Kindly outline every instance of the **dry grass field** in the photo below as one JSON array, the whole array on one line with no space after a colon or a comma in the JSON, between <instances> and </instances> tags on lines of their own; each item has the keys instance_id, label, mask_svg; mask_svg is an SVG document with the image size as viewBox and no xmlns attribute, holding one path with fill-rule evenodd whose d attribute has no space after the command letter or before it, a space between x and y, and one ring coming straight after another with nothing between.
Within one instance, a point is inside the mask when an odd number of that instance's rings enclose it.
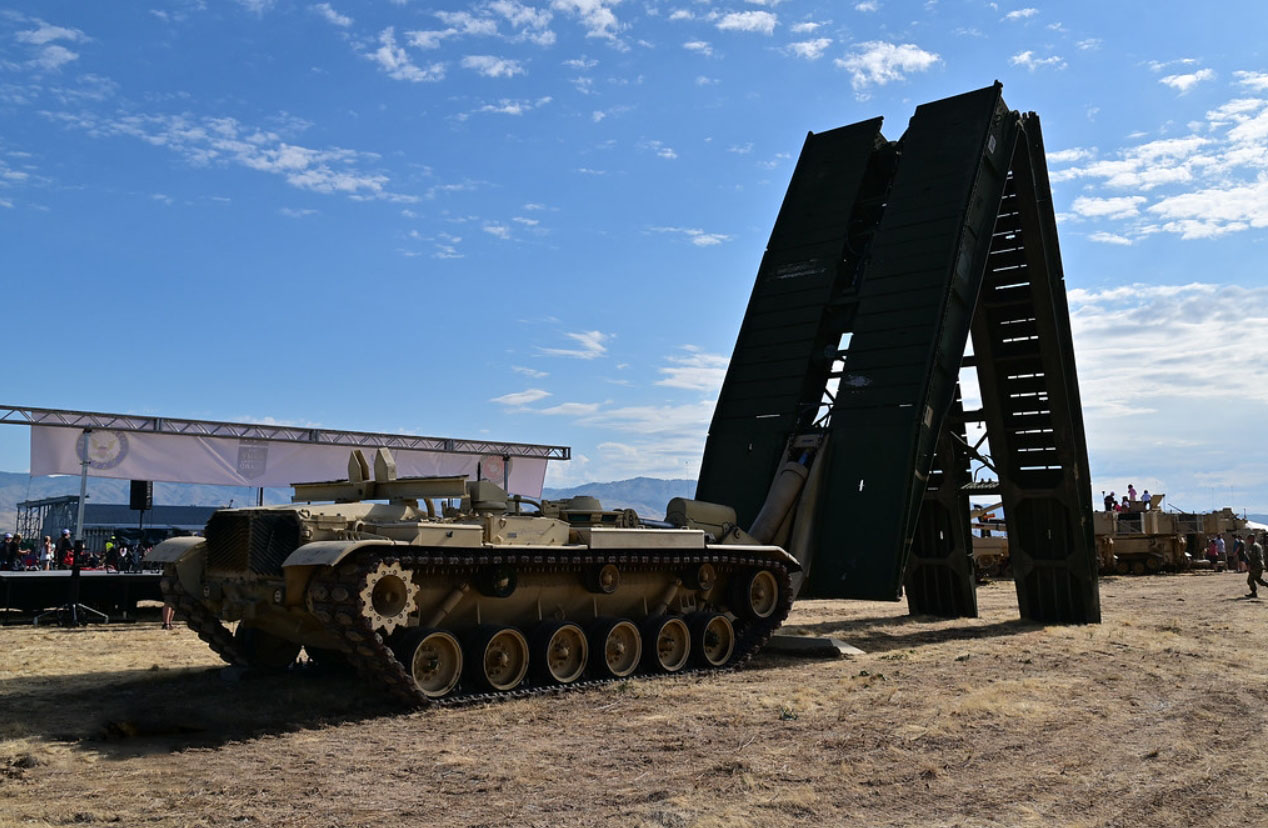
<instances>
[{"instance_id":1,"label":"dry grass field","mask_svg":"<svg viewBox=\"0 0 1268 828\"><path fill-rule=\"evenodd\" d=\"M349 679L295 675L226 681L212 655L189 631L163 632L156 622L82 630L0 627L0 825L41 826L108 823L126 826L784 826L1201 826L1268 825L1268 601L1245 600L1244 575L1198 574L1103 580L1104 624L1084 627L1042 627L1018 622L1011 582L980 588L981 619L951 622L908 617L902 604L813 601L795 606L791 630L840 636L867 654L837 661L799 660L768 654L734 674L632 682L584 692L451 710L399 713Z\"/></svg>"}]
</instances>

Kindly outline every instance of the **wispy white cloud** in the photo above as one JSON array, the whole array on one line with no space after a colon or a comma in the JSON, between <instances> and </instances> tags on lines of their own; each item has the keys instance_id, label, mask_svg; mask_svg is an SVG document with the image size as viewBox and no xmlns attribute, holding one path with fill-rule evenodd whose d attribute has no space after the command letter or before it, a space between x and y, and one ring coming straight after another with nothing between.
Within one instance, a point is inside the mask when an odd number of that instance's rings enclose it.
<instances>
[{"instance_id":1,"label":"wispy white cloud","mask_svg":"<svg viewBox=\"0 0 1268 828\"><path fill-rule=\"evenodd\" d=\"M1080 148L1071 148L1065 150L1050 152L1046 154L1047 163L1052 164L1070 163L1077 161L1087 160L1095 157L1095 151L1090 149Z\"/></svg>"},{"instance_id":2,"label":"wispy white cloud","mask_svg":"<svg viewBox=\"0 0 1268 828\"><path fill-rule=\"evenodd\" d=\"M535 100L515 99L501 99L496 103L485 104L472 111L475 113L488 114L498 114L518 116L547 105L552 102L553 98L546 96Z\"/></svg>"},{"instance_id":3,"label":"wispy white cloud","mask_svg":"<svg viewBox=\"0 0 1268 828\"><path fill-rule=\"evenodd\" d=\"M539 352L553 356L560 356L588 360L594 359L605 355L607 351L605 343L611 339L612 335L595 330L565 333L564 336L576 343L575 347L569 348L556 348L538 347Z\"/></svg>"},{"instance_id":4,"label":"wispy white cloud","mask_svg":"<svg viewBox=\"0 0 1268 828\"><path fill-rule=\"evenodd\" d=\"M506 225L498 223L487 223L482 226L482 230L490 235L503 240L509 240L511 237L511 228Z\"/></svg>"},{"instance_id":5,"label":"wispy white cloud","mask_svg":"<svg viewBox=\"0 0 1268 828\"><path fill-rule=\"evenodd\" d=\"M284 216L291 218L301 218L318 214L318 210L310 208L280 208L279 213Z\"/></svg>"},{"instance_id":6,"label":"wispy white cloud","mask_svg":"<svg viewBox=\"0 0 1268 828\"><path fill-rule=\"evenodd\" d=\"M589 37L600 38L614 41L622 27L612 8L620 3L620 0L552 0L551 8L577 18Z\"/></svg>"},{"instance_id":7,"label":"wispy white cloud","mask_svg":"<svg viewBox=\"0 0 1268 828\"><path fill-rule=\"evenodd\" d=\"M330 3L324 2L310 6L310 10L317 14L331 24L342 28L346 28L352 26L354 22L352 18L340 13L333 8Z\"/></svg>"},{"instance_id":8,"label":"wispy white cloud","mask_svg":"<svg viewBox=\"0 0 1268 828\"><path fill-rule=\"evenodd\" d=\"M1187 93L1200 83L1215 79L1215 72L1207 67L1191 73L1169 75L1159 79L1160 83L1171 87L1183 94Z\"/></svg>"},{"instance_id":9,"label":"wispy white cloud","mask_svg":"<svg viewBox=\"0 0 1268 828\"><path fill-rule=\"evenodd\" d=\"M1095 242L1123 246L1131 246L1133 243L1131 239L1125 236L1120 235L1104 231L1097 231L1088 236L1089 240Z\"/></svg>"},{"instance_id":10,"label":"wispy white cloud","mask_svg":"<svg viewBox=\"0 0 1268 828\"><path fill-rule=\"evenodd\" d=\"M1078 215L1089 218L1098 218L1102 217L1120 219L1139 215L1139 207L1147 201L1145 197L1138 196L1103 198L1080 196L1073 201L1072 210Z\"/></svg>"},{"instance_id":11,"label":"wispy white cloud","mask_svg":"<svg viewBox=\"0 0 1268 828\"><path fill-rule=\"evenodd\" d=\"M378 40L380 47L364 55L376 64L391 78L411 82L434 82L442 80L445 76L445 66L443 62L435 62L422 67L414 64L403 47L396 43L394 27L390 26L381 31Z\"/></svg>"},{"instance_id":12,"label":"wispy white cloud","mask_svg":"<svg viewBox=\"0 0 1268 828\"><path fill-rule=\"evenodd\" d=\"M684 236L694 245L704 247L717 245L729 241L733 238L731 235L707 232L698 228L688 228L668 226L655 226L648 228L651 232L667 234L676 234Z\"/></svg>"},{"instance_id":13,"label":"wispy white cloud","mask_svg":"<svg viewBox=\"0 0 1268 828\"><path fill-rule=\"evenodd\" d=\"M1043 58L1037 57L1033 51L1027 50L1010 57L1011 65L1019 66L1033 72L1041 68L1050 67L1063 70L1067 64L1061 57L1054 55Z\"/></svg>"},{"instance_id":14,"label":"wispy white cloud","mask_svg":"<svg viewBox=\"0 0 1268 828\"><path fill-rule=\"evenodd\" d=\"M57 26L36 18L28 21L35 24L34 29L20 31L15 33L14 38L20 42L40 46L59 40L63 40L74 43L81 43L91 40L83 31L75 28Z\"/></svg>"},{"instance_id":15,"label":"wispy white cloud","mask_svg":"<svg viewBox=\"0 0 1268 828\"><path fill-rule=\"evenodd\" d=\"M662 379L657 381L655 385L701 391L716 395L720 389L729 363L729 357L707 353L695 346L682 346L683 355L669 355L666 359L668 364L659 369Z\"/></svg>"},{"instance_id":16,"label":"wispy white cloud","mask_svg":"<svg viewBox=\"0 0 1268 828\"><path fill-rule=\"evenodd\" d=\"M1004 15L1004 20L1014 22L1028 19L1040 14L1037 8L1023 8L1011 11Z\"/></svg>"},{"instance_id":17,"label":"wispy white cloud","mask_svg":"<svg viewBox=\"0 0 1268 828\"><path fill-rule=\"evenodd\" d=\"M317 149L288 142L275 132L246 125L232 118L129 114L112 117L98 117L91 114L43 111L42 115L67 127L81 130L93 137L130 136L147 144L175 152L196 168L228 164L283 177L291 186L312 192L343 194L355 199L382 199L392 201L413 201L417 198L388 190L389 176L364 166L378 162L378 155L337 147Z\"/></svg>"},{"instance_id":18,"label":"wispy white cloud","mask_svg":"<svg viewBox=\"0 0 1268 828\"><path fill-rule=\"evenodd\" d=\"M777 16L772 12L751 10L749 11L725 13L715 24L718 29L728 31L752 32L768 35L772 34L778 22Z\"/></svg>"},{"instance_id":19,"label":"wispy white cloud","mask_svg":"<svg viewBox=\"0 0 1268 828\"><path fill-rule=\"evenodd\" d=\"M834 61L835 65L850 72L852 86L858 92L874 85L883 85L904 79L910 73L927 71L942 60L937 54L923 50L914 44L898 44L882 41L869 41L856 45L845 58L839 58Z\"/></svg>"},{"instance_id":20,"label":"wispy white cloud","mask_svg":"<svg viewBox=\"0 0 1268 828\"><path fill-rule=\"evenodd\" d=\"M797 34L808 34L813 32L826 25L826 23L815 21L804 21L791 25L789 28L792 33Z\"/></svg>"},{"instance_id":21,"label":"wispy white cloud","mask_svg":"<svg viewBox=\"0 0 1268 828\"><path fill-rule=\"evenodd\" d=\"M809 40L789 43L786 48L790 54L808 60L818 60L833 42L831 38L816 38Z\"/></svg>"},{"instance_id":22,"label":"wispy white cloud","mask_svg":"<svg viewBox=\"0 0 1268 828\"><path fill-rule=\"evenodd\" d=\"M1074 166L1051 172L1053 183L1081 180L1089 184L1073 201L1068 218L1077 221L1108 221L1120 223L1112 229L1098 228L1104 232L1134 241L1159 233L1175 234L1185 239L1206 239L1268 226L1268 98L1233 98L1206 111L1205 122L1196 122L1188 135L1145 141L1098 160L1070 157L1049 158L1055 164L1074 162ZM1088 191L1098 185L1109 191L1103 194Z\"/></svg>"},{"instance_id":23,"label":"wispy white cloud","mask_svg":"<svg viewBox=\"0 0 1268 828\"><path fill-rule=\"evenodd\" d=\"M1239 84L1245 86L1254 91L1261 92L1268 92L1268 73L1262 72L1236 71L1234 74Z\"/></svg>"},{"instance_id":24,"label":"wispy white cloud","mask_svg":"<svg viewBox=\"0 0 1268 828\"><path fill-rule=\"evenodd\" d=\"M483 76L492 78L509 77L524 73L524 69L520 61L488 55L470 55L464 57L461 62L462 67L474 71Z\"/></svg>"},{"instance_id":25,"label":"wispy white cloud","mask_svg":"<svg viewBox=\"0 0 1268 828\"><path fill-rule=\"evenodd\" d=\"M543 371L523 366L512 366L512 371L534 379L539 379L549 376L548 372Z\"/></svg>"},{"instance_id":26,"label":"wispy white cloud","mask_svg":"<svg viewBox=\"0 0 1268 828\"><path fill-rule=\"evenodd\" d=\"M492 402L511 407L523 407L551 396L550 392L536 388L531 388L523 391L509 393L491 399Z\"/></svg>"},{"instance_id":27,"label":"wispy white cloud","mask_svg":"<svg viewBox=\"0 0 1268 828\"><path fill-rule=\"evenodd\" d=\"M707 56L713 56L713 50L711 46L708 42L699 40L694 40L683 43L683 49Z\"/></svg>"}]
</instances>

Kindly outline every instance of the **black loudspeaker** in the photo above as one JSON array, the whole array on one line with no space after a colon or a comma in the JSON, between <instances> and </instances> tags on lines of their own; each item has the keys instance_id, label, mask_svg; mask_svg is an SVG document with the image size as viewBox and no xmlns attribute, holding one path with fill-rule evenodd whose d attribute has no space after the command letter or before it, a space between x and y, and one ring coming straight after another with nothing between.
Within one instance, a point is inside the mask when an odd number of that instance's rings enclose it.
<instances>
[{"instance_id":1,"label":"black loudspeaker","mask_svg":"<svg viewBox=\"0 0 1268 828\"><path fill-rule=\"evenodd\" d=\"M131 480L130 497L130 509L138 511L144 511L152 509L153 505L153 485L152 481L143 481Z\"/></svg>"}]
</instances>

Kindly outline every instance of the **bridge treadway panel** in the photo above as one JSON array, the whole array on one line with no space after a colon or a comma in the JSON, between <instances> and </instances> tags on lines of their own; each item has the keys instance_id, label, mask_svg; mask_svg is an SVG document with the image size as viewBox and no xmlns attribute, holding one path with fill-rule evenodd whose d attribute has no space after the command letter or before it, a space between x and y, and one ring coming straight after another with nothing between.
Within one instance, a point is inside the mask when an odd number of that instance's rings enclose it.
<instances>
[{"instance_id":1,"label":"bridge treadway panel","mask_svg":"<svg viewBox=\"0 0 1268 828\"><path fill-rule=\"evenodd\" d=\"M901 142L901 158L859 291L858 310L832 419L830 453L825 492L832 518L822 524L813 567L808 580L810 595L891 600L898 598L937 440L952 402L1014 135L997 86L918 107Z\"/></svg>"},{"instance_id":2,"label":"bridge treadway panel","mask_svg":"<svg viewBox=\"0 0 1268 828\"><path fill-rule=\"evenodd\" d=\"M702 465L697 498L735 507L741 525L747 527L758 514L789 438L806 406L819 402L829 363L822 357L831 337L824 324L826 307L851 279L849 240L851 216L874 149L880 141L880 118L808 136L764 255L714 415Z\"/></svg>"}]
</instances>

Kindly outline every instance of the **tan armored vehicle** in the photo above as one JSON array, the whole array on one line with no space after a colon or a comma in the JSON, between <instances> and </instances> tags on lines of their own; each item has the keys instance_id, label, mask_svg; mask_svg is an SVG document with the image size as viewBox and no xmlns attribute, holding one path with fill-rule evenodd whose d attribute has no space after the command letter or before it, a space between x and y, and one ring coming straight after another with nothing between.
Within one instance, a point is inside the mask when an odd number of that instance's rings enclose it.
<instances>
[{"instance_id":1,"label":"tan armored vehicle","mask_svg":"<svg viewBox=\"0 0 1268 828\"><path fill-rule=\"evenodd\" d=\"M1127 511L1119 512L1098 511L1094 513L1094 525L1100 569L1103 574L1141 575L1167 571L1185 571L1195 564L1187 550L1187 542L1179 514L1161 511L1161 504L1166 495L1158 494L1153 496L1150 509L1138 501L1131 503Z\"/></svg>"},{"instance_id":2,"label":"tan armored vehicle","mask_svg":"<svg viewBox=\"0 0 1268 828\"><path fill-rule=\"evenodd\" d=\"M378 450L373 478L360 450L352 453L347 481L295 484L295 505L221 510L210 518L203 538L177 538L159 545L148 559L166 564L163 590L180 615L225 661L250 667L286 668L304 648L315 661L344 661L406 703L417 704L656 673L727 668L749 659L787 615L793 598L790 577L799 564L779 547L758 544L733 526L735 512L716 506L719 529L646 527L632 511L607 511L589 496L554 502L512 497L492 482L450 478L397 478L390 454Z\"/></svg>"}]
</instances>

